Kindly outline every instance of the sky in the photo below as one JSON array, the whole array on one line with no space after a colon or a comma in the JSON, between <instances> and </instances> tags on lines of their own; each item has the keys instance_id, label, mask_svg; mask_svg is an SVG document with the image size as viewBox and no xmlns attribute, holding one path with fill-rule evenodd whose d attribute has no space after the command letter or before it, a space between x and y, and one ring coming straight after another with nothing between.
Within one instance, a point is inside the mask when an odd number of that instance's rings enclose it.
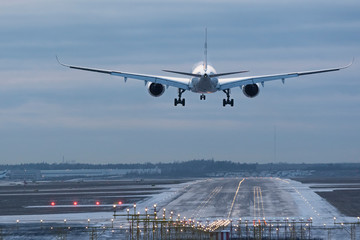
<instances>
[{"instance_id":1,"label":"sky","mask_svg":"<svg viewBox=\"0 0 360 240\"><path fill-rule=\"evenodd\" d=\"M120 1L100 0L66 0L60 1L38 0L0 1L0 164L40 162L58 163L63 160L81 163L119 163L168 162L201 159L230 160L235 162L260 163L279 162L300 163L359 162L360 147L360 69L360 2L356 0L333 1L317 0L272 0L215 1L195 0L170 1L160 0L151 1L127 0ZM240 88L233 89L231 95L235 102L235 107L222 107L222 100L226 95L221 92L208 95L206 101L200 101L199 94L185 92L186 106L173 107L173 100L177 95L177 89L169 87L162 96L157 98L150 96L142 81L129 79L125 84L123 78L65 68L56 63L56 54L64 63L130 72L176 76L161 72L162 68L190 72L195 63L203 60L204 30L208 28L208 59L218 72L249 70L244 76L290 72L345 66L355 57L355 62L350 68L336 72L289 79L283 85L281 81L267 82L256 98L251 99L244 96Z\"/></svg>"}]
</instances>

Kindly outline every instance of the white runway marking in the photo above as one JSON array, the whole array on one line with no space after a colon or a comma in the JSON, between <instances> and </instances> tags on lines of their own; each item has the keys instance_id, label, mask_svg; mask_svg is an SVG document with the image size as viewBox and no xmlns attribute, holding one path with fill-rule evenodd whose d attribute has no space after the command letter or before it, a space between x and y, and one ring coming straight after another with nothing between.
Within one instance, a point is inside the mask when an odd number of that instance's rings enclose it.
<instances>
[{"instance_id":1,"label":"white runway marking","mask_svg":"<svg viewBox=\"0 0 360 240\"><path fill-rule=\"evenodd\" d=\"M245 179L243 178L239 183L238 187L235 193L231 206L229 211L227 219L228 218L230 218L234 205L235 202L240 188L241 184Z\"/></svg>"}]
</instances>

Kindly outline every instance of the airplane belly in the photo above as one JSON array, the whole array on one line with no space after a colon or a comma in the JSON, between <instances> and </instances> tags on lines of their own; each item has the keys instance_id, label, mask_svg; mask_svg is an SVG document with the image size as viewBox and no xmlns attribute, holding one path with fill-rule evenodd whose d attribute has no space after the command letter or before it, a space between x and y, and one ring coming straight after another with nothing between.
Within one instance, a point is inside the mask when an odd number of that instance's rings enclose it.
<instances>
[{"instance_id":1,"label":"airplane belly","mask_svg":"<svg viewBox=\"0 0 360 240\"><path fill-rule=\"evenodd\" d=\"M194 92L199 93L212 93L217 91L216 86L213 81L210 80L212 79L198 79L198 78L192 80L192 86L193 86L191 90Z\"/></svg>"}]
</instances>

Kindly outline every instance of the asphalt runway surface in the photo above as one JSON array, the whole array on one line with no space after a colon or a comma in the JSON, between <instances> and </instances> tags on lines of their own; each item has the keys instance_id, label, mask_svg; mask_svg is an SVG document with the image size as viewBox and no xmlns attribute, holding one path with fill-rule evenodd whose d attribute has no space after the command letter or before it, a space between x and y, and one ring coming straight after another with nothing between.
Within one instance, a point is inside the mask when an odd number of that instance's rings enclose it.
<instances>
[{"instance_id":1,"label":"asphalt runway surface","mask_svg":"<svg viewBox=\"0 0 360 240\"><path fill-rule=\"evenodd\" d=\"M276 182L280 180L269 178L237 178L229 179L226 178L222 179L209 179L189 186L183 194L169 203L162 206L164 208L173 211L189 218L229 218L248 217L261 219L268 216L277 217L286 217L298 215L298 209L289 192L279 188Z\"/></svg>"}]
</instances>

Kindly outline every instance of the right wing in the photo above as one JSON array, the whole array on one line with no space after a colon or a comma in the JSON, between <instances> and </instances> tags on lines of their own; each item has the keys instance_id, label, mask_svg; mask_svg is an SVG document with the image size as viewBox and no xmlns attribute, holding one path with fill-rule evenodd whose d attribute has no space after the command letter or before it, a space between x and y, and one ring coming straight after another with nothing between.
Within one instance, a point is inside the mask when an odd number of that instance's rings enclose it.
<instances>
[{"instance_id":1,"label":"right wing","mask_svg":"<svg viewBox=\"0 0 360 240\"><path fill-rule=\"evenodd\" d=\"M189 83L190 83L190 79L186 78L181 78L162 76L147 75L135 73L130 73L117 71L100 69L84 67L79 66L75 66L64 64L60 62L57 56L56 57L57 61L63 66L68 67L74 69L88 71L101 73L108 74L116 76L124 77L125 81L128 78L140 80L147 82L157 83L162 84L166 86L170 86L183 89L186 90L190 90Z\"/></svg>"},{"instance_id":2,"label":"right wing","mask_svg":"<svg viewBox=\"0 0 360 240\"><path fill-rule=\"evenodd\" d=\"M339 71L339 70L347 68L353 64L354 60L353 58L353 61L349 64L345 66L336 68L325 69L309 71L297 72L270 75L258 76L241 77L237 78L227 78L219 79L218 89L223 90L232 88L236 87L240 87L244 85L250 84L254 84L259 83L264 84L264 82L282 79L284 82L284 79L289 78L299 77L299 76L315 74L335 71Z\"/></svg>"}]
</instances>

